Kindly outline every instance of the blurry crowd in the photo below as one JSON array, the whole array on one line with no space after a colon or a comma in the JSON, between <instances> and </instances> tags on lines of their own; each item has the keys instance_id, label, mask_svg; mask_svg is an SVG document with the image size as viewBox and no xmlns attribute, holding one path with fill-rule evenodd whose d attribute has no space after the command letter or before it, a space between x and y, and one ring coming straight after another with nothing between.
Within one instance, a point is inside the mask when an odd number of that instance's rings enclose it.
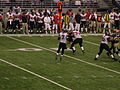
<instances>
[{"instance_id":1,"label":"blurry crowd","mask_svg":"<svg viewBox=\"0 0 120 90\"><path fill-rule=\"evenodd\" d=\"M4 16L1 11L0 14L0 33L18 33L29 34L38 33L38 34L42 33L46 33L46 34L50 33L55 34L59 33L59 16L57 12L57 9L54 9L54 8L50 10L46 9L42 9L36 10L37 9L32 9L29 11L25 9L23 10L20 9L20 7L15 7L12 9L10 9ZM118 10L114 10L110 11L109 10L103 13L102 12L98 12L95 10L90 10L88 9L83 11L80 9L78 9L78 12L74 13L72 9L68 9L65 13L62 14L62 29L65 30L71 31L76 30L81 32L82 33L104 33L107 29L110 33L115 29L119 30L120 28L120 13Z\"/></svg>"}]
</instances>

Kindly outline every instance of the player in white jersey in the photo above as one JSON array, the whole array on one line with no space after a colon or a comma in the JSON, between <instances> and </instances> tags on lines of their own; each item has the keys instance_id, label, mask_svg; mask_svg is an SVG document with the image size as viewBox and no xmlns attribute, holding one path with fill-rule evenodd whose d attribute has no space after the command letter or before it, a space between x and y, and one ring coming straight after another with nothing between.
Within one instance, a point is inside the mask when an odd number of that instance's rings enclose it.
<instances>
[{"instance_id":1,"label":"player in white jersey","mask_svg":"<svg viewBox=\"0 0 120 90\"><path fill-rule=\"evenodd\" d=\"M80 13L81 17L81 32L85 31L84 30L84 27L86 32L88 31L87 28L87 23L86 25L87 18L86 20L87 15L83 10L81 14Z\"/></svg>"},{"instance_id":2,"label":"player in white jersey","mask_svg":"<svg viewBox=\"0 0 120 90\"><path fill-rule=\"evenodd\" d=\"M66 31L62 31L59 35L58 39L60 42L59 41L59 46L57 51L56 58L56 60L59 54L61 49L62 49L60 57L60 59L61 61L64 54L64 50L68 48L66 47L67 37L68 35Z\"/></svg>"},{"instance_id":3,"label":"player in white jersey","mask_svg":"<svg viewBox=\"0 0 120 90\"><path fill-rule=\"evenodd\" d=\"M47 30L49 30L51 34L51 30L50 26L51 20L48 14L46 14L46 16L44 18L45 30L46 34L48 34Z\"/></svg>"},{"instance_id":4,"label":"player in white jersey","mask_svg":"<svg viewBox=\"0 0 120 90\"><path fill-rule=\"evenodd\" d=\"M113 9L112 12L110 14L110 18L111 28L115 27L114 26L115 13Z\"/></svg>"},{"instance_id":5,"label":"player in white jersey","mask_svg":"<svg viewBox=\"0 0 120 90\"><path fill-rule=\"evenodd\" d=\"M14 15L14 29L13 27L15 33L15 29L18 27L19 30L20 28L20 16L21 14L16 11L13 15Z\"/></svg>"},{"instance_id":6,"label":"player in white jersey","mask_svg":"<svg viewBox=\"0 0 120 90\"><path fill-rule=\"evenodd\" d=\"M44 19L44 15L43 17L42 13L39 13L39 16L38 13L36 18L37 22L37 32L42 32L44 24L43 19ZM40 29L40 30L39 31L39 29Z\"/></svg>"},{"instance_id":7,"label":"player in white jersey","mask_svg":"<svg viewBox=\"0 0 120 90\"><path fill-rule=\"evenodd\" d=\"M101 54L104 49L108 52L112 59L115 60L115 59L111 51L110 50L110 49L108 45L110 39L110 35L107 31L103 36L102 39L99 50L99 52L94 59L95 60L97 60Z\"/></svg>"},{"instance_id":8,"label":"player in white jersey","mask_svg":"<svg viewBox=\"0 0 120 90\"><path fill-rule=\"evenodd\" d=\"M14 17L12 12L10 10L9 13L8 11L6 15L7 19L7 25L6 30L9 29L13 29L13 23ZM9 31L12 32L12 30Z\"/></svg>"},{"instance_id":9,"label":"player in white jersey","mask_svg":"<svg viewBox=\"0 0 120 90\"><path fill-rule=\"evenodd\" d=\"M79 43L81 49L84 54L84 49L82 44L83 42L83 40L81 36L79 31L73 31L73 36L74 34L75 39L72 43L70 48L71 48L74 54L76 50L74 46L75 44Z\"/></svg>"},{"instance_id":10,"label":"player in white jersey","mask_svg":"<svg viewBox=\"0 0 120 90\"><path fill-rule=\"evenodd\" d=\"M2 27L3 29L2 25L3 27L3 16L0 10L0 34L2 34L2 29L3 31Z\"/></svg>"},{"instance_id":11,"label":"player in white jersey","mask_svg":"<svg viewBox=\"0 0 120 90\"><path fill-rule=\"evenodd\" d=\"M34 14L33 10L29 16L30 20L30 31L28 31L32 33L35 25L35 21L36 17L35 12Z\"/></svg>"},{"instance_id":12,"label":"player in white jersey","mask_svg":"<svg viewBox=\"0 0 120 90\"><path fill-rule=\"evenodd\" d=\"M114 16L115 16L115 29L118 29L119 31L120 27L120 15L119 11L117 11Z\"/></svg>"}]
</instances>

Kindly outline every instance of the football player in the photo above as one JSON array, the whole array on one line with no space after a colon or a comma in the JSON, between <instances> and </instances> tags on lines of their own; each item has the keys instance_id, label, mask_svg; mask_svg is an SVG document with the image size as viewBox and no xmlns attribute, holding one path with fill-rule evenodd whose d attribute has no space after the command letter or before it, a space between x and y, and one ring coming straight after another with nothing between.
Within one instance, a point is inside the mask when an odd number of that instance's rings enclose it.
<instances>
[{"instance_id":1,"label":"football player","mask_svg":"<svg viewBox=\"0 0 120 90\"><path fill-rule=\"evenodd\" d=\"M2 25L3 21L3 16L0 10L0 34L2 34L2 26L3 24Z\"/></svg>"},{"instance_id":2,"label":"football player","mask_svg":"<svg viewBox=\"0 0 120 90\"><path fill-rule=\"evenodd\" d=\"M119 44L119 36L115 34L111 35L111 46L110 50L113 50L113 56L115 53L118 54Z\"/></svg>"},{"instance_id":3,"label":"football player","mask_svg":"<svg viewBox=\"0 0 120 90\"><path fill-rule=\"evenodd\" d=\"M49 30L51 34L51 30L50 26L51 20L48 14L46 14L46 16L44 18L45 30L46 34L48 34L47 30Z\"/></svg>"},{"instance_id":4,"label":"football player","mask_svg":"<svg viewBox=\"0 0 120 90\"><path fill-rule=\"evenodd\" d=\"M68 35L66 30L63 30L59 35L58 39L60 42L59 41L59 46L57 51L56 58L55 57L56 61L58 57L61 49L62 49L60 57L60 61L61 61L64 54L64 50L68 48L66 47L67 37Z\"/></svg>"},{"instance_id":5,"label":"football player","mask_svg":"<svg viewBox=\"0 0 120 90\"><path fill-rule=\"evenodd\" d=\"M75 39L72 43L70 49L72 49L72 50L74 54L76 50L74 46L74 45L78 43L79 44L82 51L84 54L84 48L82 44L83 42L83 40L80 34L80 32L75 30L74 32L73 30L73 34L75 38Z\"/></svg>"},{"instance_id":6,"label":"football player","mask_svg":"<svg viewBox=\"0 0 120 90\"><path fill-rule=\"evenodd\" d=\"M36 16L33 10L31 10L31 14L29 14L30 22L30 31L28 32L33 33L33 31L35 24L35 20Z\"/></svg>"},{"instance_id":7,"label":"football player","mask_svg":"<svg viewBox=\"0 0 120 90\"><path fill-rule=\"evenodd\" d=\"M14 18L14 29L13 27L15 33L15 29L18 27L19 30L20 28L20 13L17 11L13 14Z\"/></svg>"},{"instance_id":8,"label":"football player","mask_svg":"<svg viewBox=\"0 0 120 90\"><path fill-rule=\"evenodd\" d=\"M6 30L11 29L13 29L13 23L14 17L12 11L9 10L6 15L7 19L7 25ZM12 30L9 31L12 32Z\"/></svg>"},{"instance_id":9,"label":"football player","mask_svg":"<svg viewBox=\"0 0 120 90\"><path fill-rule=\"evenodd\" d=\"M21 15L21 18L23 30L23 34L27 33L28 34L29 34L28 29L28 20L29 14L27 10L24 10Z\"/></svg>"},{"instance_id":10,"label":"football player","mask_svg":"<svg viewBox=\"0 0 120 90\"><path fill-rule=\"evenodd\" d=\"M95 60L97 60L100 56L103 50L105 49L109 54L113 60L116 60L111 51L108 45L110 38L110 33L109 32L105 32L105 33L102 38L101 44L100 45L99 52L94 59Z\"/></svg>"},{"instance_id":11,"label":"football player","mask_svg":"<svg viewBox=\"0 0 120 90\"><path fill-rule=\"evenodd\" d=\"M81 32L84 32L84 27L85 29L85 31L88 32L87 25L86 23L87 19L86 20L87 15L83 10L81 14L80 13L81 17Z\"/></svg>"}]
</instances>

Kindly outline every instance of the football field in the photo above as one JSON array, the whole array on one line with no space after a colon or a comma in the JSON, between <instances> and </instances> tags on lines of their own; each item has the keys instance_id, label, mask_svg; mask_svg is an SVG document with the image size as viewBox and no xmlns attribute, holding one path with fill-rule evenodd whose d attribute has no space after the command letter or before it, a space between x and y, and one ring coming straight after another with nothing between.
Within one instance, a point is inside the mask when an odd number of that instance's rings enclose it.
<instances>
[{"instance_id":1,"label":"football field","mask_svg":"<svg viewBox=\"0 0 120 90\"><path fill-rule=\"evenodd\" d=\"M107 56L105 51L104 51L99 59L95 61L94 58L95 56L98 52L99 48L99 44L101 40L101 36L83 36L84 41L83 45L85 49L84 55L80 49L79 45L76 45L76 50L77 50L75 55L72 54L72 51L68 50L65 51L65 55L60 63L60 59L56 60L55 61L56 51L55 49L58 47L58 41L56 36L0 36L0 90L120 90L120 65L117 61L113 61L110 57ZM69 44L68 47L69 49Z\"/></svg>"}]
</instances>

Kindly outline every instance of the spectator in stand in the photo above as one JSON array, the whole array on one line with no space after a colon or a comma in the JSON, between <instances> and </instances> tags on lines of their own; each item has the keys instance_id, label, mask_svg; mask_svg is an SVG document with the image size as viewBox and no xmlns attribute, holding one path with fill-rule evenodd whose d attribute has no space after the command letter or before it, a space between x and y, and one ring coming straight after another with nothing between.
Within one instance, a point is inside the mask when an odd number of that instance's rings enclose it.
<instances>
[{"instance_id":1,"label":"spectator in stand","mask_svg":"<svg viewBox=\"0 0 120 90\"><path fill-rule=\"evenodd\" d=\"M37 1L38 0L32 0L32 4L36 5Z\"/></svg>"},{"instance_id":2,"label":"spectator in stand","mask_svg":"<svg viewBox=\"0 0 120 90\"><path fill-rule=\"evenodd\" d=\"M80 6L81 6L81 0L77 0L76 2L75 0L75 5Z\"/></svg>"}]
</instances>

